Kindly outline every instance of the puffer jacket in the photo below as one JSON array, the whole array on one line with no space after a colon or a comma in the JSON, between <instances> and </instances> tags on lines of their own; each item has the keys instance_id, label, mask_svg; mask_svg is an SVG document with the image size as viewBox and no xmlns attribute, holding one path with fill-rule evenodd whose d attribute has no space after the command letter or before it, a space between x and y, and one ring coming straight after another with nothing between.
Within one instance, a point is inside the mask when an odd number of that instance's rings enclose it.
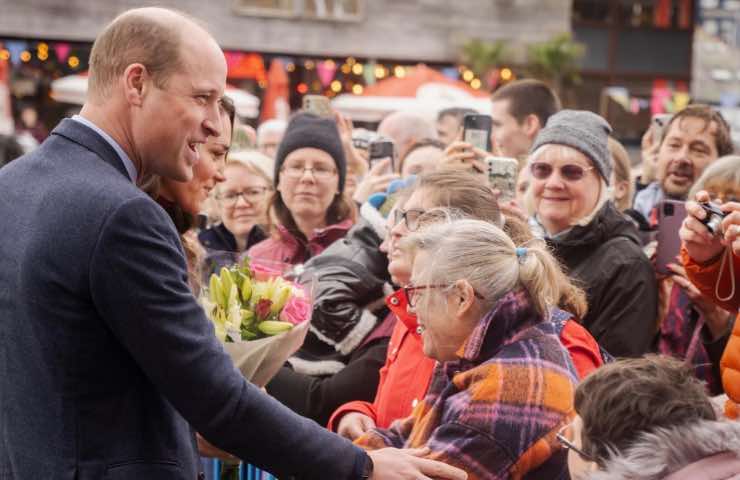
<instances>
[{"instance_id":1,"label":"puffer jacket","mask_svg":"<svg viewBox=\"0 0 740 480\"><path fill-rule=\"evenodd\" d=\"M587 478L593 480L740 480L740 423L736 422L704 420L687 425L658 429L650 433L644 433L626 452L622 452L608 461L604 470L591 473Z\"/></svg>"},{"instance_id":2,"label":"puffer jacket","mask_svg":"<svg viewBox=\"0 0 740 480\"><path fill-rule=\"evenodd\" d=\"M608 201L587 226L575 226L567 232L545 239L571 277L587 292L588 312L581 322L605 350L617 357L636 357L648 352L656 334L657 301L658 297L656 280L652 266L642 251L636 228Z\"/></svg>"},{"instance_id":3,"label":"puffer jacket","mask_svg":"<svg viewBox=\"0 0 740 480\"><path fill-rule=\"evenodd\" d=\"M304 266L303 276L313 276L316 280L310 330L302 348L297 352L296 357L303 361L294 363L294 368L305 373L325 375L334 373L346 365L346 357L351 354L388 313L384 303L384 298L390 290L390 277L387 270L388 262L386 254L380 251L379 247L385 235L385 220L377 210L366 204L361 210L360 220L349 231L345 237L335 242L320 254L310 259Z\"/></svg>"},{"instance_id":4,"label":"puffer jacket","mask_svg":"<svg viewBox=\"0 0 740 480\"><path fill-rule=\"evenodd\" d=\"M735 289L734 295L723 302L718 298L716 288L718 279L720 279L719 290L720 296L726 297L730 294L732 286L732 279L730 275L729 263L725 263L725 270L721 271L722 263L721 257L704 264L697 263L689 255L684 247L681 254L688 278L704 295L723 308L738 313L731 336L725 348L720 364L720 368L723 387L729 399L725 413L732 418L738 418L740 410L740 257L732 255Z\"/></svg>"}]
</instances>

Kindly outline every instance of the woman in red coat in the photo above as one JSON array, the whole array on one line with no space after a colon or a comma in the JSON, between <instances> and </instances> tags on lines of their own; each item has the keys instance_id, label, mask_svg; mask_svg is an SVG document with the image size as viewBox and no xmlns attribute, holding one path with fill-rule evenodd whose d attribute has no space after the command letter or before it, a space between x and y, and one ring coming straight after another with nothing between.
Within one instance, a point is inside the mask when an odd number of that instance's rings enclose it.
<instances>
[{"instance_id":1,"label":"woman in red coat","mask_svg":"<svg viewBox=\"0 0 740 480\"><path fill-rule=\"evenodd\" d=\"M707 214L700 204L692 201L687 204L688 215L681 228L680 235L684 245L682 256L687 275L693 284L706 296L722 307L736 313L740 307L740 289L736 288L740 280L740 202L734 200L726 202L719 207L726 215L721 224L721 231L717 234L712 234L701 220L707 219ZM720 365L723 387L729 398L726 407L726 413L733 418L738 418L740 399L740 321L736 320L731 337L726 346ZM696 195L697 202L708 202L710 199L708 193L703 191Z\"/></svg>"}]
</instances>

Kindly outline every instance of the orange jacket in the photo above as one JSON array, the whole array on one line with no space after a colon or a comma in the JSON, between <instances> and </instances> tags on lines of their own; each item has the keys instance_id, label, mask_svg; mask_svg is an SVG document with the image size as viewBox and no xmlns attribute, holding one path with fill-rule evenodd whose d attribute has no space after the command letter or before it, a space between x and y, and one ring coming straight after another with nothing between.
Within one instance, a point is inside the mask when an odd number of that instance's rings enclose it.
<instances>
[{"instance_id":1,"label":"orange jacket","mask_svg":"<svg viewBox=\"0 0 740 480\"><path fill-rule=\"evenodd\" d=\"M731 292L731 282L729 264L725 264L725 269L720 273L721 257L706 263L700 264L691 258L685 248L682 248L681 254L688 278L705 296L724 309L737 312L740 308L740 258L732 254L736 287L735 295L727 301L720 301L716 294L716 287L717 280L721 273L721 281L719 287L720 296L725 297ZM732 334L726 346L720 364L723 387L730 400L726 407L726 414L732 418L738 418L740 399L740 314L735 323Z\"/></svg>"},{"instance_id":2,"label":"orange jacket","mask_svg":"<svg viewBox=\"0 0 740 480\"><path fill-rule=\"evenodd\" d=\"M336 431L340 420L346 414L352 412L363 413L372 419L379 428L388 428L394 420L408 417L417 403L424 399L430 383L436 362L424 355L420 335L415 331L417 323L416 317L407 313L405 295L401 289L386 299L387 305L399 319L394 328L388 348L385 366L381 367L379 384L374 402L354 401L340 406L332 415L328 424L329 430ZM560 341L569 352L574 365L581 379L589 373L603 364L598 343L584 327L572 319L567 321L560 334Z\"/></svg>"}]
</instances>

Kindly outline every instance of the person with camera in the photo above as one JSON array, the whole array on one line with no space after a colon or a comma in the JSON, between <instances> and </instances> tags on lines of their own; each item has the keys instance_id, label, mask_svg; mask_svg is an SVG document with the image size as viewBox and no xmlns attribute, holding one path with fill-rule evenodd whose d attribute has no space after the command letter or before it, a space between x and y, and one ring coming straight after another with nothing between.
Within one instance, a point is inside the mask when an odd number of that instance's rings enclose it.
<instances>
[{"instance_id":1,"label":"person with camera","mask_svg":"<svg viewBox=\"0 0 740 480\"><path fill-rule=\"evenodd\" d=\"M740 280L740 201L738 201L738 192L740 185L740 157L733 156L722 159L718 164L724 163L735 166L728 174L734 181L735 190L721 199L713 198L709 191L699 191L694 197L695 201L688 202L687 207L688 214L681 227L680 235L683 245L681 254L687 277L693 289L720 307L737 314L740 308L740 290L736 287ZM740 403L740 323L736 319L731 335L724 350L720 363L722 385L729 398L727 409L728 415L734 418L738 417L738 403ZM728 321L723 328L730 328L732 324ZM720 180L726 182L727 178Z\"/></svg>"},{"instance_id":2,"label":"person with camera","mask_svg":"<svg viewBox=\"0 0 740 480\"><path fill-rule=\"evenodd\" d=\"M684 359L695 367L695 375L706 382L709 393L716 395L722 393L719 365L721 356L730 335L732 314L706 297L701 292L687 277L688 268L677 261L667 264L670 277L661 280L667 291L660 296L667 300L667 306L660 319L657 352ZM690 198L700 198L707 201L704 206L716 212L714 218L707 210L689 201L687 205L688 216L678 235L682 240L686 223L690 226L694 223L688 219L700 218L709 224L698 229L703 233L714 232L721 236L721 218L724 214L720 206L731 202L740 197L740 156L727 156L709 165L691 189ZM704 217L695 217L702 213Z\"/></svg>"}]
</instances>

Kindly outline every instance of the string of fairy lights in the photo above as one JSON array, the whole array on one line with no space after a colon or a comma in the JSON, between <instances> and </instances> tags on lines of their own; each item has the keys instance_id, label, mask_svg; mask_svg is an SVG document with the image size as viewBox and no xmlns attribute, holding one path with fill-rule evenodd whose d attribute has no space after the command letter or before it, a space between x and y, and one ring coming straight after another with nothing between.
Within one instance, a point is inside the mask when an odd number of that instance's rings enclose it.
<instances>
[{"instance_id":1,"label":"string of fairy lights","mask_svg":"<svg viewBox=\"0 0 740 480\"><path fill-rule=\"evenodd\" d=\"M344 93L362 95L367 87L387 78L405 78L415 65L386 62L369 59L365 60L349 57L341 59L280 56L227 50L225 55L229 69L229 80L254 80L254 86L264 90L268 87L268 67L275 60L280 60L289 78L291 86L296 94L319 93L331 97ZM9 61L13 67L31 66L44 67L56 76L73 73L81 73L87 70L91 45L55 41L37 40L0 39L0 61ZM439 68L442 73L451 79L460 80L477 90L492 85L490 78L482 79L465 65L447 65ZM510 68L495 69L496 83L506 83L516 76Z\"/></svg>"}]
</instances>

